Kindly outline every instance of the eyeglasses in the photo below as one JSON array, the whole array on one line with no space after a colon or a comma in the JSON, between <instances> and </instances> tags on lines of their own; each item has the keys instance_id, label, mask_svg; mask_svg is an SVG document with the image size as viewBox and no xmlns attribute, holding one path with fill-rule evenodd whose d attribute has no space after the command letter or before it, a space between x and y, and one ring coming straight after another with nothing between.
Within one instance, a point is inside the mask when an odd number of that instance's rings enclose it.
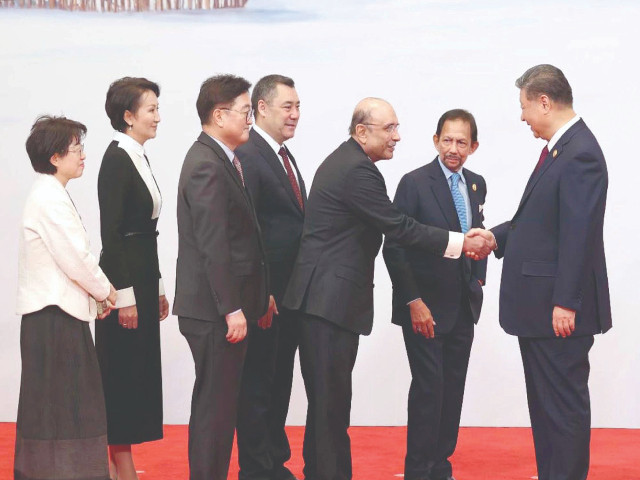
<instances>
[{"instance_id":1,"label":"eyeglasses","mask_svg":"<svg viewBox=\"0 0 640 480\"><path fill-rule=\"evenodd\" d=\"M368 123L363 123L363 125L368 126L376 126L382 128L386 133L390 135L398 132L400 124L392 124L384 125Z\"/></svg>"},{"instance_id":2,"label":"eyeglasses","mask_svg":"<svg viewBox=\"0 0 640 480\"><path fill-rule=\"evenodd\" d=\"M76 153L82 154L84 151L84 144L79 144L76 146L80 147L76 149L68 148L68 152L72 153Z\"/></svg>"},{"instance_id":3,"label":"eyeglasses","mask_svg":"<svg viewBox=\"0 0 640 480\"><path fill-rule=\"evenodd\" d=\"M246 122L250 122L254 115L254 113L253 109L249 109L248 111L241 111L229 108L220 108L220 110L231 111L238 113L239 113L246 116Z\"/></svg>"}]
</instances>

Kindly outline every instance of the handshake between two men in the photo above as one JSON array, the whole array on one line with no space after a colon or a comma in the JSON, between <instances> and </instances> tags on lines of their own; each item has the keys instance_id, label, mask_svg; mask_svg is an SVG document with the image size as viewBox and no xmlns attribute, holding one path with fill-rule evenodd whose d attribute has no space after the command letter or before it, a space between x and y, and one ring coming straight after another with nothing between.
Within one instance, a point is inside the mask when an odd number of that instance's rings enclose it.
<instances>
[{"instance_id":1,"label":"handshake between two men","mask_svg":"<svg viewBox=\"0 0 640 480\"><path fill-rule=\"evenodd\" d=\"M481 260L487 257L491 252L497 248L497 245L495 237L491 231L479 228L472 228L464 235L463 251L466 256L474 260Z\"/></svg>"}]
</instances>

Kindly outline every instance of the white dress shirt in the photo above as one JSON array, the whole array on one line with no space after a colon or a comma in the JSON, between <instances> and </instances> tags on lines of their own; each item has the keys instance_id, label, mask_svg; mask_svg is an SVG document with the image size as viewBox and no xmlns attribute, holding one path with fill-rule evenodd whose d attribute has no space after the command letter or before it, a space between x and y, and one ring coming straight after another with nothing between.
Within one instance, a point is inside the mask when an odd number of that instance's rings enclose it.
<instances>
[{"instance_id":1,"label":"white dress shirt","mask_svg":"<svg viewBox=\"0 0 640 480\"><path fill-rule=\"evenodd\" d=\"M119 147L126 151L144 182L150 192L153 202L153 209L151 218L155 219L159 217L162 205L162 198L148 161L145 155L144 147L137 142L131 137L121 132L114 132L113 140L117 142Z\"/></svg>"},{"instance_id":2,"label":"white dress shirt","mask_svg":"<svg viewBox=\"0 0 640 480\"><path fill-rule=\"evenodd\" d=\"M252 128L257 133L265 140L275 153L284 171L287 173L283 158L280 156L279 152L282 147L286 148L284 144L280 145L267 133L256 124L254 124ZM294 173L295 180L299 188L299 173L294 163L290 161L291 168Z\"/></svg>"},{"instance_id":3,"label":"white dress shirt","mask_svg":"<svg viewBox=\"0 0 640 480\"><path fill-rule=\"evenodd\" d=\"M550 153L557 142L568 130L570 128L579 121L581 117L579 115L575 115L575 116L559 129L552 137L549 141L547 145L548 150Z\"/></svg>"},{"instance_id":4,"label":"white dress shirt","mask_svg":"<svg viewBox=\"0 0 640 480\"><path fill-rule=\"evenodd\" d=\"M19 244L19 265L17 307L17 314L22 315L38 311L49 305L56 305L70 315L80 320L89 321L95 319L97 311L96 304L92 297L100 301L106 299L110 291L110 282L100 268L97 260L91 252L89 240L79 215L65 188L53 175L38 174L25 204L20 231Z\"/></svg>"}]
</instances>

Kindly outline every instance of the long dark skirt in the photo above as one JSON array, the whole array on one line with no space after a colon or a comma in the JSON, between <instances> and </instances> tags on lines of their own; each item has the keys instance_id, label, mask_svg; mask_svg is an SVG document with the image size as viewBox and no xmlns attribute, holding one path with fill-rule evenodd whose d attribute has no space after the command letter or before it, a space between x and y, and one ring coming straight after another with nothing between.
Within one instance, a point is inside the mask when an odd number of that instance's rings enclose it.
<instances>
[{"instance_id":1,"label":"long dark skirt","mask_svg":"<svg viewBox=\"0 0 640 480\"><path fill-rule=\"evenodd\" d=\"M22 370L16 432L14 475L16 480L109 480L108 467L105 404L96 353L88 323L74 318L55 306L50 306L22 317L20 342L21 346Z\"/></svg>"},{"instance_id":2,"label":"long dark skirt","mask_svg":"<svg viewBox=\"0 0 640 480\"><path fill-rule=\"evenodd\" d=\"M138 329L126 329L118 324L118 310L114 310L106 319L96 325L96 345L103 381L107 409L108 441L109 445L136 444L161 439L163 435L163 418L158 279L158 261L155 237L131 237L126 240L127 255L138 315Z\"/></svg>"}]
</instances>

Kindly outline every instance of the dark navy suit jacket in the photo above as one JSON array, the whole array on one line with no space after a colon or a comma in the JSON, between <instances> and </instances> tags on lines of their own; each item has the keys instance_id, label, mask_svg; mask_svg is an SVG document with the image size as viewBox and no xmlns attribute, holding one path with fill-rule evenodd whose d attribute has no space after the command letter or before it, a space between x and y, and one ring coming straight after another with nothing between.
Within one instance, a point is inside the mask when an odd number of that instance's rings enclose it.
<instances>
[{"instance_id":1,"label":"dark navy suit jacket","mask_svg":"<svg viewBox=\"0 0 640 480\"><path fill-rule=\"evenodd\" d=\"M252 129L248 141L234 150L242 164L246 188L250 194L256 211L269 264L269 268L271 293L279 306L291 274L298 250L305 215L299 205L288 177L278 156L263 137ZM302 177L298 174L298 181L304 204L306 203L306 188ZM299 169L292 154L287 150L289 158L296 171Z\"/></svg>"},{"instance_id":2,"label":"dark navy suit jacket","mask_svg":"<svg viewBox=\"0 0 640 480\"><path fill-rule=\"evenodd\" d=\"M609 291L603 240L603 224L608 183L607 169L603 153L594 136L583 121L579 120L558 141L546 158L542 168L530 178L519 206L512 220L492 229L499 245L495 253L498 258L504 257L500 294L500 324L507 333L525 337L553 337L552 314L554 306L559 305L576 311L576 329L573 335L589 335L607 331L612 326Z\"/></svg>"},{"instance_id":3,"label":"dark navy suit jacket","mask_svg":"<svg viewBox=\"0 0 640 480\"><path fill-rule=\"evenodd\" d=\"M463 292L468 299L474 322L478 322L483 298L482 288L477 280L485 282L487 260L473 261L464 256L456 260L426 254L422 251L412 248L403 248L388 237L382 252L393 283L393 323L400 325L411 324L408 302L420 297L431 311L436 323L435 334L449 333L458 318ZM404 213L421 223L460 232L461 228L448 182L436 157L434 161L405 175L400 182L393 203ZM464 168L463 173L466 180L472 218L471 226L483 228L484 217L481 208L486 198L486 184L484 178Z\"/></svg>"}]
</instances>

